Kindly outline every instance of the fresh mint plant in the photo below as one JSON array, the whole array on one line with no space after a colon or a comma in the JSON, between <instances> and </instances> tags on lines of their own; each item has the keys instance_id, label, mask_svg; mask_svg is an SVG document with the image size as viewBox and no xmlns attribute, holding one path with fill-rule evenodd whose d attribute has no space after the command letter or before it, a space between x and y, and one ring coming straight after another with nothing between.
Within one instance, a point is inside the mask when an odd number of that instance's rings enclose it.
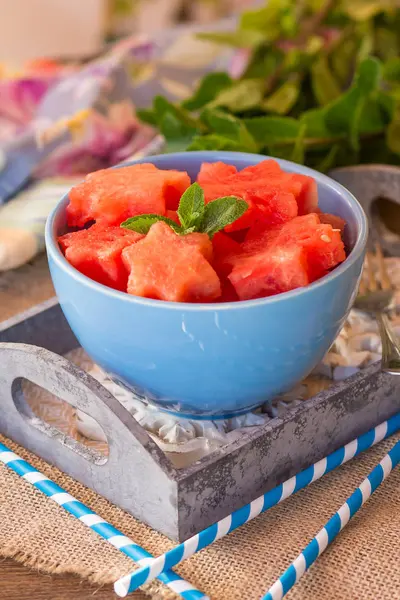
<instances>
[{"instance_id":1,"label":"fresh mint plant","mask_svg":"<svg viewBox=\"0 0 400 600\"><path fill-rule=\"evenodd\" d=\"M200 38L236 49L243 66L241 75L235 79L230 73L216 72L205 75L192 95L179 104L159 96L154 99L152 108L140 112L141 118L156 127L166 138L166 152L181 150L228 150L258 153L295 160L321 170L365 162L400 164L400 5L392 0L267 0L265 5L246 12L239 18L237 30L200 33Z\"/></svg>"},{"instance_id":2,"label":"fresh mint plant","mask_svg":"<svg viewBox=\"0 0 400 600\"><path fill-rule=\"evenodd\" d=\"M180 226L172 220L161 215L151 214L139 215L128 219L121 224L121 227L143 234L147 234L153 224L159 221L166 222L178 235L186 235L193 232L206 233L211 239L216 232L218 232L238 219L244 214L248 207L247 203L241 199L233 196L222 197L214 200L206 204L203 190L198 183L193 183L184 193L181 197L177 213L181 224Z\"/></svg>"}]
</instances>

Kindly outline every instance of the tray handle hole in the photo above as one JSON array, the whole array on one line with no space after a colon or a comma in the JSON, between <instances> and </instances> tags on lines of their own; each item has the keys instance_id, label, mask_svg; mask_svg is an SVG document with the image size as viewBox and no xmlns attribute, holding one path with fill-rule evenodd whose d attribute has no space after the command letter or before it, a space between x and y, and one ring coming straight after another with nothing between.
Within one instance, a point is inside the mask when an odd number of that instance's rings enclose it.
<instances>
[{"instance_id":1,"label":"tray handle hole","mask_svg":"<svg viewBox=\"0 0 400 600\"><path fill-rule=\"evenodd\" d=\"M372 216L379 220L381 228L383 225L391 234L400 235L400 204L392 199L384 197L377 197L371 206Z\"/></svg>"},{"instance_id":2,"label":"tray handle hole","mask_svg":"<svg viewBox=\"0 0 400 600\"><path fill-rule=\"evenodd\" d=\"M12 385L12 395L16 408L23 418L33 427L49 437L66 446L92 463L99 466L106 464L108 460L109 448L106 436L99 423L91 418L103 434L104 442L92 442L78 432L77 423L76 409L68 403L42 387L25 378L16 378Z\"/></svg>"}]
</instances>

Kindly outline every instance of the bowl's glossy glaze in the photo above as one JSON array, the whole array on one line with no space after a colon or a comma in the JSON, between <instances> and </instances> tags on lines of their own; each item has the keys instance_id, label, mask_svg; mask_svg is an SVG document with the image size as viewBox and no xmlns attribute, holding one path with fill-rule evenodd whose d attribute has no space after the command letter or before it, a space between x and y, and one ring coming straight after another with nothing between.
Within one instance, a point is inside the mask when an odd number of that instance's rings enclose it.
<instances>
[{"instance_id":1,"label":"bowl's glossy glaze","mask_svg":"<svg viewBox=\"0 0 400 600\"><path fill-rule=\"evenodd\" d=\"M317 180L322 211L340 215L347 221L346 244L351 251L346 261L329 275L307 287L274 297L237 303L196 305L164 302L139 298L110 289L87 278L69 265L59 249L56 238L67 230L65 210L69 198L64 198L49 217L46 230L46 243L53 282L64 313L77 338L87 353L115 379L162 408L194 418L223 417L246 412L292 387L310 372L323 357L339 332L353 301L362 267L367 235L366 217L357 201L346 189L327 177L311 170L286 161L279 161L285 170L311 175ZM136 162L152 162L159 167L187 170L194 180L202 162L221 160L241 168L265 160L265 156L226 152L190 152L149 157Z\"/></svg>"}]
</instances>

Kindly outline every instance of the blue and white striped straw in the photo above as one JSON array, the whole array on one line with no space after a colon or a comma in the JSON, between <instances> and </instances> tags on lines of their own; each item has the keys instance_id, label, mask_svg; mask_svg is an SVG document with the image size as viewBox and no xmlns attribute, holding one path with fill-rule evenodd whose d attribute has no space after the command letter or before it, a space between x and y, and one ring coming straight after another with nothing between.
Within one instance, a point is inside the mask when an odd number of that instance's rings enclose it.
<instances>
[{"instance_id":1,"label":"blue and white striped straw","mask_svg":"<svg viewBox=\"0 0 400 600\"><path fill-rule=\"evenodd\" d=\"M4 445L0 443L0 461L60 506L116 548L140 565L146 564L148 560L153 558L151 554L123 534L117 529L95 513L82 503L66 492L59 486L34 468L27 462L10 450ZM172 571L168 570L158 575L158 579L176 593L186 600L210 600L207 596Z\"/></svg>"},{"instance_id":2,"label":"blue and white striped straw","mask_svg":"<svg viewBox=\"0 0 400 600\"><path fill-rule=\"evenodd\" d=\"M166 569L170 569L191 556L254 518L320 478L400 429L400 413L394 416L311 466L225 518L185 541L159 557L150 559L138 569L115 582L114 589L118 596L123 597L137 589L142 585L151 581Z\"/></svg>"},{"instance_id":3,"label":"blue and white striped straw","mask_svg":"<svg viewBox=\"0 0 400 600\"><path fill-rule=\"evenodd\" d=\"M362 506L371 496L390 473L400 462L400 440L395 445L340 508L292 563L289 567L271 587L262 600L281 600L300 579L303 575L333 541Z\"/></svg>"}]
</instances>

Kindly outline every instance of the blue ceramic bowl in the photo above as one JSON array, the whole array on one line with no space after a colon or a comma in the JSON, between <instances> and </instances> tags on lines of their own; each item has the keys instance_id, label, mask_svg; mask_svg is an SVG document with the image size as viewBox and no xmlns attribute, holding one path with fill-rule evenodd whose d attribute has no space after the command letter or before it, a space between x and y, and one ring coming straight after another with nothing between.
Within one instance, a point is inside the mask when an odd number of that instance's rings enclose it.
<instances>
[{"instance_id":1,"label":"blue ceramic bowl","mask_svg":"<svg viewBox=\"0 0 400 600\"><path fill-rule=\"evenodd\" d=\"M343 187L329 178L305 167L281 160L282 169L313 176L317 180L321 209L344 217L347 223L346 243L350 253L345 262L327 276L307 287L269 298L225 304L205 304L171 303L136 297L103 286L82 275L68 263L59 249L56 238L67 231L66 212L68 197L64 197L48 219L46 231L46 243L53 282L63 311L75 335L86 352L117 381L124 384L152 403L166 410L193 418L222 418L247 412L277 395L290 389L313 369L323 357L341 328L354 299L362 267L367 235L366 216L355 198ZM266 156L229 152L187 152L146 158L135 162L151 162L161 168L186 170L194 180L202 162L224 161L240 169L264 160Z\"/></svg>"}]
</instances>

